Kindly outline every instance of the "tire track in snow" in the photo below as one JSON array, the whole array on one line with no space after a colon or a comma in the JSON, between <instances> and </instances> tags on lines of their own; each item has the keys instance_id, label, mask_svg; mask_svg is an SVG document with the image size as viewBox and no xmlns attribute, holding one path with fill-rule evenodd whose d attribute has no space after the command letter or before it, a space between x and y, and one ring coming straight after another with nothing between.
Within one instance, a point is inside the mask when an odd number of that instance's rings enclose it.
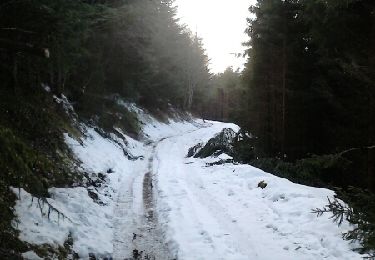
<instances>
[{"instance_id":1,"label":"tire track in snow","mask_svg":"<svg viewBox=\"0 0 375 260\"><path fill-rule=\"evenodd\" d=\"M177 258L172 254L165 240L165 232L158 221L158 217L155 211L157 204L153 181L155 173L153 168L153 164L156 153L156 149L159 144L166 139L181 136L179 135L162 138L156 142L147 144L151 148L148 156L145 156L145 161L149 162L141 167L141 171L135 171L131 174L127 174L127 178L121 181L120 189L114 213L114 227L115 227L113 244L114 244L113 260L117 260L172 260ZM188 131L182 135L190 133L199 130L199 129Z\"/></svg>"},{"instance_id":2,"label":"tire track in snow","mask_svg":"<svg viewBox=\"0 0 375 260\"><path fill-rule=\"evenodd\" d=\"M252 243L250 238L244 233L233 218L230 213L226 211L225 207L206 191L201 190L195 186L201 182L199 178L185 162L184 157L180 151L182 142L174 139L178 139L190 133L186 133L180 136L176 136L172 138L168 138L167 142L162 142L160 151L156 155L161 164L156 171L163 179L163 185L169 185L173 183L173 186L169 186L168 195L164 195L165 186L159 191L162 196L171 196L179 199L174 206L165 201L163 206L167 208L171 208L175 215L174 219L183 218L181 221L184 225L184 230L188 230L189 234L180 233L180 236L187 236L191 239L201 237L201 243L198 248L184 244L184 249L176 247L178 253L182 258L187 257L190 259L207 259L204 257L210 257L213 259L226 259L226 256L230 255L235 259L248 259L253 257L258 258L260 254L259 249ZM165 213L166 223L163 224L173 229L168 230L174 234L177 223L169 223L171 220L168 212ZM172 156L173 160L163 158L163 150L168 151L168 155ZM164 163L167 161L171 162L168 166ZM171 155L179 155L174 157ZM194 180L197 176L198 180ZM241 243L236 242L241 241Z\"/></svg>"},{"instance_id":3,"label":"tire track in snow","mask_svg":"<svg viewBox=\"0 0 375 260\"><path fill-rule=\"evenodd\" d=\"M187 187L189 182L190 196L206 208L210 214L220 225L226 232L226 236L232 237L231 241L236 241L236 243L231 245L234 247L240 252L246 253L247 256L259 258L260 256L259 251L256 247L251 241L254 241L249 235L244 233L242 229L238 226L237 221L218 200L207 191L204 186L200 176L196 175L186 174L186 170L182 171L183 178L185 181Z\"/></svg>"},{"instance_id":4,"label":"tire track in snow","mask_svg":"<svg viewBox=\"0 0 375 260\"><path fill-rule=\"evenodd\" d=\"M115 228L114 237L114 252L113 256L115 260L125 259L126 260L165 260L174 259L170 254L167 245L164 240L164 235L159 225L157 216L154 211L156 201L154 196L153 185L153 159L158 142L153 145L152 151L148 157L148 162L142 170L142 172L137 172L132 175L136 176L122 182L121 189L118 198L118 200L114 214L115 218L114 224Z\"/></svg>"},{"instance_id":5,"label":"tire track in snow","mask_svg":"<svg viewBox=\"0 0 375 260\"><path fill-rule=\"evenodd\" d=\"M132 241L133 237L133 233L137 232L137 228L140 224L139 221L139 217L141 214L141 210L139 206L139 190L142 186L141 183L143 179L141 172L134 171L126 174L124 174L125 179L121 180L121 183L114 212L114 217L113 226L114 224L113 257L115 260L126 259L132 259L132 251L134 246Z\"/></svg>"},{"instance_id":6,"label":"tire track in snow","mask_svg":"<svg viewBox=\"0 0 375 260\"><path fill-rule=\"evenodd\" d=\"M226 222L224 226L222 221L215 216L218 212L211 212L208 207L197 198L198 196L192 188L187 182L187 175L192 173L187 174L183 158L177 157L168 168L158 169L157 171L159 175L163 175L169 179L168 181L174 185L169 196L180 197L178 205L175 212L178 212L185 226L185 230L187 229L203 238L205 252L206 256L199 256L199 251L195 252L197 259L206 259L212 253L215 255L214 259L221 259L225 260L224 255L231 254L238 256L238 259L246 259L245 255L240 255L241 250L238 250L231 242L225 233L228 233ZM178 154L181 147L177 147L178 142L173 142L173 144L168 143L168 144L163 143L163 145L170 145L168 148L169 154ZM181 250L177 248L179 256L183 258L187 252L179 251ZM243 251L251 251L250 255L254 255L253 249L248 248ZM162 158L160 158L157 153L158 161L164 163ZM185 218L189 215L189 220ZM223 247L216 245L226 245ZM163 205L168 208L168 205Z\"/></svg>"}]
</instances>

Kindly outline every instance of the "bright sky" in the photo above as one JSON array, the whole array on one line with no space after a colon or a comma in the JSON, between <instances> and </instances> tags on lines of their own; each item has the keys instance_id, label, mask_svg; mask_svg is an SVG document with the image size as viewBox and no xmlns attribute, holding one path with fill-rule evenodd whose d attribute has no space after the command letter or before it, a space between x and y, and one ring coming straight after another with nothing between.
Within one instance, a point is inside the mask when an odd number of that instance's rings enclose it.
<instances>
[{"instance_id":1,"label":"bright sky","mask_svg":"<svg viewBox=\"0 0 375 260\"><path fill-rule=\"evenodd\" d=\"M243 58L236 58L232 53L243 53L244 49L242 42L246 41L247 37L244 32L246 28L246 18L250 16L248 9L250 5L254 4L256 0L175 0L178 7L178 16L184 24L188 25L192 32L198 32L198 34L203 40L204 46L210 59L210 68L213 73L223 72L227 67L231 66L235 69L242 68L245 61Z\"/></svg>"}]
</instances>

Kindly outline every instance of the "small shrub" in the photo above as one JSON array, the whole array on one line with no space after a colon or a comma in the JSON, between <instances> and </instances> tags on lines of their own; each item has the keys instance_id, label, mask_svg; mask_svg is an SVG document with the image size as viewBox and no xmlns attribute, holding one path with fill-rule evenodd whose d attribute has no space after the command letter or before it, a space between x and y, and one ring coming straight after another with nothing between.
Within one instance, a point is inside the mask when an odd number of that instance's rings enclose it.
<instances>
[{"instance_id":1,"label":"small shrub","mask_svg":"<svg viewBox=\"0 0 375 260\"><path fill-rule=\"evenodd\" d=\"M216 156L221 154L224 153L228 154L229 156L233 156L234 151L233 150L233 142L236 135L236 134L232 129L228 128L224 128L221 132L214 137L209 140L202 148L197 149L195 155L194 153L194 158L205 158L213 155Z\"/></svg>"},{"instance_id":2,"label":"small shrub","mask_svg":"<svg viewBox=\"0 0 375 260\"><path fill-rule=\"evenodd\" d=\"M363 189L352 187L347 188L349 189L336 189L337 197L333 200L328 199L328 203L323 209L314 209L313 212L320 216L327 213L332 214L331 219L340 226L344 219L353 225L353 229L343 234L343 238L350 241L355 241L359 242L361 247L356 250L361 253L370 255L368 258L375 259L375 194ZM346 204L342 203L344 200Z\"/></svg>"},{"instance_id":3,"label":"small shrub","mask_svg":"<svg viewBox=\"0 0 375 260\"><path fill-rule=\"evenodd\" d=\"M234 159L236 162L243 163L248 163L255 159L256 157L255 151L255 147L257 139L247 132L245 130L241 129L237 134L233 143L234 149Z\"/></svg>"},{"instance_id":4,"label":"small shrub","mask_svg":"<svg viewBox=\"0 0 375 260\"><path fill-rule=\"evenodd\" d=\"M290 162L286 162L277 158L262 158L254 160L250 163L254 166L280 177L288 179L296 183L317 187L327 187L327 188L335 186L342 180L342 174L350 164L350 161L349 161L338 154L332 155L324 155L320 156L314 155L309 158L299 160L294 163Z\"/></svg>"}]
</instances>

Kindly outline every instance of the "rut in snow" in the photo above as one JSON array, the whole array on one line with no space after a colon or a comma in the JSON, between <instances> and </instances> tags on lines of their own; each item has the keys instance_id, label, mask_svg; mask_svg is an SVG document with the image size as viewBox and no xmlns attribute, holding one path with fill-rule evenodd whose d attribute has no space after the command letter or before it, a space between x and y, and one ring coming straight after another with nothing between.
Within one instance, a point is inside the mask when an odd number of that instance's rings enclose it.
<instances>
[{"instance_id":1,"label":"rut in snow","mask_svg":"<svg viewBox=\"0 0 375 260\"><path fill-rule=\"evenodd\" d=\"M115 222L117 231L115 235L114 248L114 259L137 260L141 260L174 259L171 255L165 242L164 235L159 225L157 216L154 212L156 202L153 189L153 161L155 150L157 143L152 146L153 148L143 172L138 173L138 177L132 178L132 183L123 184L124 189L120 193L116 213L117 223ZM138 204L143 204L137 208ZM120 202L126 201L126 204Z\"/></svg>"}]
</instances>

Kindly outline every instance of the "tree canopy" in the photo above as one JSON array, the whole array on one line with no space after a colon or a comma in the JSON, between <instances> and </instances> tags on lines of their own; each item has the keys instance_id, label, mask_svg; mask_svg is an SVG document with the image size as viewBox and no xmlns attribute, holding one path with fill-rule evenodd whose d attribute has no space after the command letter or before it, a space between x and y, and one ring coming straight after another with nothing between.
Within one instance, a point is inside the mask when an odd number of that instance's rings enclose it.
<instances>
[{"instance_id":1,"label":"tree canopy","mask_svg":"<svg viewBox=\"0 0 375 260\"><path fill-rule=\"evenodd\" d=\"M327 153L374 144L374 106L375 80L374 53L375 5L373 1L364 0L330 1L259 0L250 10L257 18L247 20L249 25L247 32L251 40L247 43L249 59L244 74L248 91L248 119L245 123L260 139L263 152L268 155L285 156L292 158L300 158L312 153Z\"/></svg>"},{"instance_id":2,"label":"tree canopy","mask_svg":"<svg viewBox=\"0 0 375 260\"><path fill-rule=\"evenodd\" d=\"M113 1L92 1L60 0L56 1L34 0L13 1L7 0L0 5L0 61L3 67L1 77L4 83L3 87L18 93L24 93L43 84L50 86L56 94L64 93L70 95L73 99L97 96L115 92L125 97L151 106L160 105L169 102L177 106L191 109L194 105L194 92L199 88L205 88L210 77L207 67L208 61L199 38L178 22L174 2L170 0L162 1L152 1L148 0L130 1L121 0Z\"/></svg>"}]
</instances>

